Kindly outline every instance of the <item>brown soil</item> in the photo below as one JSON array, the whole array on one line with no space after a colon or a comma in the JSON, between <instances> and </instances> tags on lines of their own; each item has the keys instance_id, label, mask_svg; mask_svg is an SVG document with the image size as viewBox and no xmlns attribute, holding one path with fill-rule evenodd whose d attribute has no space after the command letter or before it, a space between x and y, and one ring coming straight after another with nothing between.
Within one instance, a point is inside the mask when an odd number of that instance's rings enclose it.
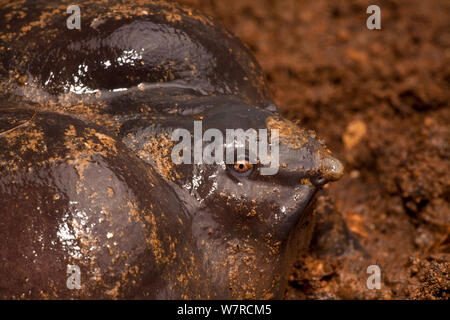
<instances>
[{"instance_id":1,"label":"brown soil","mask_svg":"<svg viewBox=\"0 0 450 320\"><path fill-rule=\"evenodd\" d=\"M310 253L301 255L293 270L286 295L287 299L381 299L448 299L450 295L450 208L449 145L450 127L450 2L441 0L376 1L381 9L381 30L367 30L366 25L366 8L374 1L278 0L181 0L186 4L204 11L222 22L246 43L262 65L275 100L287 118L298 119L304 127L316 130L346 165L346 175L342 180L329 186L318 202L318 214L342 216L355 241L354 248L359 243L363 249L346 249L340 253L342 232L330 230L327 247L337 246L333 255L319 249L325 246L318 240L314 242ZM376 263L381 269L381 290L368 290L366 267ZM344 228L337 217L333 229Z\"/></svg>"}]
</instances>

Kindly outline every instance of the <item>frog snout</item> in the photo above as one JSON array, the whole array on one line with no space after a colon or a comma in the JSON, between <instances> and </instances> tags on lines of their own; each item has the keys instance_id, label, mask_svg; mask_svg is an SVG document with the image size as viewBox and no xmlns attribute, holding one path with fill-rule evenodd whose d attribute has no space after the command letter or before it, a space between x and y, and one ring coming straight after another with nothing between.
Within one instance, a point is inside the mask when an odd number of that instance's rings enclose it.
<instances>
[{"instance_id":1,"label":"frog snout","mask_svg":"<svg viewBox=\"0 0 450 320\"><path fill-rule=\"evenodd\" d=\"M320 149L318 152L317 164L318 170L319 175L313 180L313 184L318 187L332 181L336 181L340 179L343 175L344 171L344 167L342 163L337 159L331 155L329 151L325 149Z\"/></svg>"}]
</instances>

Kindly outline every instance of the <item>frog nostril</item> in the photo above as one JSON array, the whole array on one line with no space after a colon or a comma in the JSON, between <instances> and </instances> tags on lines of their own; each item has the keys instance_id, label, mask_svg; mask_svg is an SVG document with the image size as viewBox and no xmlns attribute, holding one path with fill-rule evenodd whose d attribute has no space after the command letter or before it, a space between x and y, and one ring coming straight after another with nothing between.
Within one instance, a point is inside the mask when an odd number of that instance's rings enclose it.
<instances>
[{"instance_id":1,"label":"frog nostril","mask_svg":"<svg viewBox=\"0 0 450 320\"><path fill-rule=\"evenodd\" d=\"M323 176L319 176L321 177L318 177L312 180L312 184L317 187L320 187L326 184L329 181Z\"/></svg>"}]
</instances>

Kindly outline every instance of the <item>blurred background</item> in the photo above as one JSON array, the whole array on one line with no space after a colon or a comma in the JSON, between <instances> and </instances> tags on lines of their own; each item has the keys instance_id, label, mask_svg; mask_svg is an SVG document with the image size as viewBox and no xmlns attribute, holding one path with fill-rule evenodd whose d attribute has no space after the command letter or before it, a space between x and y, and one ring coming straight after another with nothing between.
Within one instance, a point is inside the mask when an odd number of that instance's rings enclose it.
<instances>
[{"instance_id":1,"label":"blurred background","mask_svg":"<svg viewBox=\"0 0 450 320\"><path fill-rule=\"evenodd\" d=\"M275 102L286 117L299 121L300 125L314 130L325 140L332 151L346 164L346 174L342 180L329 186L318 200L318 215L336 216L336 223L326 226L330 232L325 244L315 244L309 253L299 256L290 276L286 299L316 298L357 299L448 299L450 295L449 257L450 249L450 169L449 153L450 129L450 0L369 1L281 0L179 0L216 18L243 41L258 59L264 71ZM382 279L380 290L368 290L366 286L366 269L372 263L381 267ZM373 3L381 7L381 30L367 30L367 7ZM342 250L340 233L333 234L336 228L350 231L355 244ZM346 227L339 224L340 216L345 221ZM335 248L334 254L325 251ZM359 243L363 249L354 249Z\"/></svg>"}]
</instances>

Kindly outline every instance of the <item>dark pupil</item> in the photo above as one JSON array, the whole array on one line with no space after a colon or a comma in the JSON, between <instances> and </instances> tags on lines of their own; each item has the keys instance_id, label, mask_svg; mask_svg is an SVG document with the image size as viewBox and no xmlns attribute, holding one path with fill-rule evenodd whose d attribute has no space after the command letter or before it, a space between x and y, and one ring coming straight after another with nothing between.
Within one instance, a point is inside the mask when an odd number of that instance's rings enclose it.
<instances>
[{"instance_id":1,"label":"dark pupil","mask_svg":"<svg viewBox=\"0 0 450 320\"><path fill-rule=\"evenodd\" d=\"M243 163L242 165L241 163L239 166L240 169L243 169L244 167Z\"/></svg>"}]
</instances>

